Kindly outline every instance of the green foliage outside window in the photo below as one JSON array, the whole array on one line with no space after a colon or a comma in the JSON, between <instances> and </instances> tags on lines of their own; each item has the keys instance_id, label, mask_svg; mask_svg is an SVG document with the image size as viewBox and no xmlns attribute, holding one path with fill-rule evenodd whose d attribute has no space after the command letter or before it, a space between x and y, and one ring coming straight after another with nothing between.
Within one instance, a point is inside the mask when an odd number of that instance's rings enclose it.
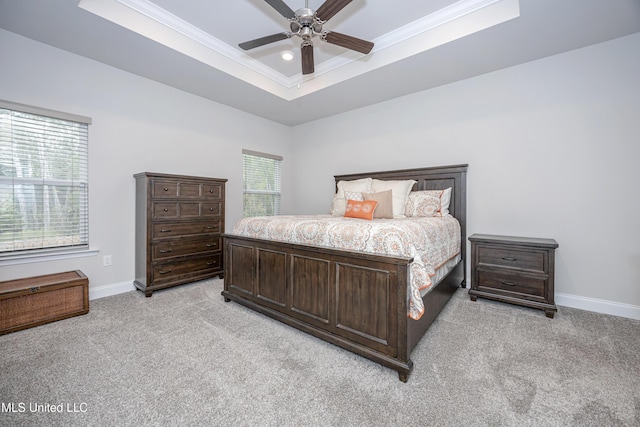
<instances>
[{"instance_id":1,"label":"green foliage outside window","mask_svg":"<svg viewBox=\"0 0 640 427\"><path fill-rule=\"evenodd\" d=\"M274 156L264 157L259 155L243 153L243 165L244 217L278 215L280 212L280 168L281 160Z\"/></svg>"}]
</instances>

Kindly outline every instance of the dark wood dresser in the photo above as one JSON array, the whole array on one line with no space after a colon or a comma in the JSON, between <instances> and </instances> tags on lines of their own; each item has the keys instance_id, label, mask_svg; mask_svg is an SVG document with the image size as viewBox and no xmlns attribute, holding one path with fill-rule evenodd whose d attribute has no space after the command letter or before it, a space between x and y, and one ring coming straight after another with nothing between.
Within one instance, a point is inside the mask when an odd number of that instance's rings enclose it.
<instances>
[{"instance_id":1,"label":"dark wood dresser","mask_svg":"<svg viewBox=\"0 0 640 427\"><path fill-rule=\"evenodd\" d=\"M144 172L134 175L136 182L136 256L134 285L148 297L156 290L204 279L223 274L223 262L221 234L224 230L225 206L225 179L197 177Z\"/></svg>"},{"instance_id":2,"label":"dark wood dresser","mask_svg":"<svg viewBox=\"0 0 640 427\"><path fill-rule=\"evenodd\" d=\"M471 287L469 294L472 301L482 297L544 310L547 317L552 318L557 310L554 300L554 272L555 250L560 245L553 239L474 234L468 238L471 243Z\"/></svg>"}]
</instances>

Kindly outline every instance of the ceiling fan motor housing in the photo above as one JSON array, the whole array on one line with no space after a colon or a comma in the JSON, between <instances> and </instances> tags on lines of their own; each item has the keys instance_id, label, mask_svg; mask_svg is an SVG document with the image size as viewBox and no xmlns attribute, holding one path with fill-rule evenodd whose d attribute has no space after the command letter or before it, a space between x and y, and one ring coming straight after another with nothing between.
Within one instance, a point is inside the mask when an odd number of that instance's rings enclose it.
<instances>
[{"instance_id":1,"label":"ceiling fan motor housing","mask_svg":"<svg viewBox=\"0 0 640 427\"><path fill-rule=\"evenodd\" d=\"M316 12L309 8L302 8L295 11L295 18L291 20L290 26L291 32L295 35L297 35L306 40L310 39L314 36L319 35L322 31L322 25L316 16Z\"/></svg>"}]
</instances>

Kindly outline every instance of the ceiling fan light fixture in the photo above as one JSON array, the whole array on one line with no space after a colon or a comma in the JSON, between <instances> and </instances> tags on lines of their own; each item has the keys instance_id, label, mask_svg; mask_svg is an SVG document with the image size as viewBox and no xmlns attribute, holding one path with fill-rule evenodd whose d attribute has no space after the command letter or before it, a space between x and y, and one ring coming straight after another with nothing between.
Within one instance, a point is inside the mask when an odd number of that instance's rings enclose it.
<instances>
[{"instance_id":1,"label":"ceiling fan light fixture","mask_svg":"<svg viewBox=\"0 0 640 427\"><path fill-rule=\"evenodd\" d=\"M294 54L293 52L289 50L286 50L281 52L281 58L285 61L290 61L294 58Z\"/></svg>"}]
</instances>

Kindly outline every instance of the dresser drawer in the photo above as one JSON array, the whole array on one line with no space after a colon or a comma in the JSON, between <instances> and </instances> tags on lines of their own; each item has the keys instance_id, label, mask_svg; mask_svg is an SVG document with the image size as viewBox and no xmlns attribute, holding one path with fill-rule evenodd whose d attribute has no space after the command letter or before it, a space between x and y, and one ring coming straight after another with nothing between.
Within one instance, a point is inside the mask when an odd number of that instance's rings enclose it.
<instances>
[{"instance_id":1,"label":"dresser drawer","mask_svg":"<svg viewBox=\"0 0 640 427\"><path fill-rule=\"evenodd\" d=\"M220 216L222 213L222 202L201 202L195 201L193 202L156 202L152 203L152 219L175 218L185 219L212 216Z\"/></svg>"},{"instance_id":2,"label":"dresser drawer","mask_svg":"<svg viewBox=\"0 0 640 427\"><path fill-rule=\"evenodd\" d=\"M152 226L151 236L152 240L156 240L180 236L190 236L203 234L220 233L222 229L222 220L206 220L204 221L186 223L174 222L167 222L153 223Z\"/></svg>"},{"instance_id":3,"label":"dresser drawer","mask_svg":"<svg viewBox=\"0 0 640 427\"><path fill-rule=\"evenodd\" d=\"M157 198L174 198L178 197L178 182L174 181L156 180L152 180L152 197Z\"/></svg>"},{"instance_id":4,"label":"dresser drawer","mask_svg":"<svg viewBox=\"0 0 640 427\"><path fill-rule=\"evenodd\" d=\"M524 294L537 297L544 298L546 281L545 279L526 276L519 274L505 271L483 270L478 269L477 274L477 289L483 291L491 291L498 290L509 293L520 294Z\"/></svg>"},{"instance_id":5,"label":"dresser drawer","mask_svg":"<svg viewBox=\"0 0 640 427\"><path fill-rule=\"evenodd\" d=\"M218 202L209 202L207 203L202 203L201 206L201 216L217 216L221 215L222 209L222 203Z\"/></svg>"},{"instance_id":6,"label":"dresser drawer","mask_svg":"<svg viewBox=\"0 0 640 427\"><path fill-rule=\"evenodd\" d=\"M152 197L156 199L176 198L207 199L223 199L223 185L214 183L183 182L171 180L154 180L152 188Z\"/></svg>"},{"instance_id":7,"label":"dresser drawer","mask_svg":"<svg viewBox=\"0 0 640 427\"><path fill-rule=\"evenodd\" d=\"M478 265L493 265L503 267L508 267L542 272L546 271L545 256L546 252L541 252L529 250L521 250L514 248L506 248L494 246L486 246L478 245L477 250L477 261Z\"/></svg>"},{"instance_id":8,"label":"dresser drawer","mask_svg":"<svg viewBox=\"0 0 640 427\"><path fill-rule=\"evenodd\" d=\"M161 284L177 280L180 280L201 275L205 273L212 272L220 269L222 265L222 257L221 253L216 253L211 255L200 257L195 257L187 259L167 262L152 266L152 279L154 284Z\"/></svg>"},{"instance_id":9,"label":"dresser drawer","mask_svg":"<svg viewBox=\"0 0 640 427\"><path fill-rule=\"evenodd\" d=\"M153 243L152 246L153 261L156 261L180 256L189 255L201 254L209 252L219 251L221 247L221 239L220 235L212 235L205 238L183 238Z\"/></svg>"},{"instance_id":10,"label":"dresser drawer","mask_svg":"<svg viewBox=\"0 0 640 427\"><path fill-rule=\"evenodd\" d=\"M223 199L223 186L220 184L214 183L212 184L202 184L202 197L206 199Z\"/></svg>"},{"instance_id":11,"label":"dresser drawer","mask_svg":"<svg viewBox=\"0 0 640 427\"><path fill-rule=\"evenodd\" d=\"M153 192L152 194L154 198L200 198L203 184L191 182L183 182L171 180L153 180Z\"/></svg>"}]
</instances>

